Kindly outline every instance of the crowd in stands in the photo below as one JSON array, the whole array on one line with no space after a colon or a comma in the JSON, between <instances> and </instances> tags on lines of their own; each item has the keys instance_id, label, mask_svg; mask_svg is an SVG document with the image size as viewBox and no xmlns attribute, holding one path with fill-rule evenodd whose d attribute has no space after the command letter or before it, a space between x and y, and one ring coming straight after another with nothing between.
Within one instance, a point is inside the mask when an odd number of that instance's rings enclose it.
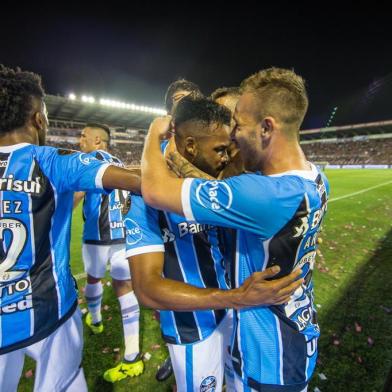
<instances>
[{"instance_id":1,"label":"crowd in stands","mask_svg":"<svg viewBox=\"0 0 392 392\"><path fill-rule=\"evenodd\" d=\"M309 161L320 162L327 162L330 164L346 165L385 164L392 164L392 138L388 138L386 139L371 139L363 141L346 141L324 143L320 142L301 145Z\"/></svg>"},{"instance_id":2,"label":"crowd in stands","mask_svg":"<svg viewBox=\"0 0 392 392\"><path fill-rule=\"evenodd\" d=\"M306 144L301 145L308 159L315 162L327 162L331 164L392 164L392 138L387 139L371 139L364 141L359 141L321 142ZM110 149L111 153L121 159L127 165L139 165L143 149L143 144L127 143L120 144L112 145ZM58 147L72 149L79 149L79 145L64 142L58 143L51 142L47 144Z\"/></svg>"},{"instance_id":3,"label":"crowd in stands","mask_svg":"<svg viewBox=\"0 0 392 392\"><path fill-rule=\"evenodd\" d=\"M110 146L110 151L113 155L117 157L123 161L125 165L138 165L140 164L143 148L143 144L125 143L127 144L119 144ZM67 149L80 150L79 145L70 143L64 141L60 142L47 141L46 145Z\"/></svg>"}]
</instances>

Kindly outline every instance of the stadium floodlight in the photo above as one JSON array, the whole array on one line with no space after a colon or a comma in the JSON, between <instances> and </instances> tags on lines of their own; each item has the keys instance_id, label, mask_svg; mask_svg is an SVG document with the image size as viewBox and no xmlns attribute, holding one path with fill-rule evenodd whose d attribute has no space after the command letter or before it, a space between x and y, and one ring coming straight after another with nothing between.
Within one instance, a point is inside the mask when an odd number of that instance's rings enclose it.
<instances>
[{"instance_id":1,"label":"stadium floodlight","mask_svg":"<svg viewBox=\"0 0 392 392\"><path fill-rule=\"evenodd\" d=\"M83 103L84 102L91 103L95 103L95 98L92 96L82 95L81 99Z\"/></svg>"},{"instance_id":2,"label":"stadium floodlight","mask_svg":"<svg viewBox=\"0 0 392 392\"><path fill-rule=\"evenodd\" d=\"M74 93L70 93L68 96L69 99L71 100L75 100L76 99L76 95Z\"/></svg>"},{"instance_id":3,"label":"stadium floodlight","mask_svg":"<svg viewBox=\"0 0 392 392\"><path fill-rule=\"evenodd\" d=\"M128 103L105 98L101 98L97 101L100 105L114 108L134 111L146 113L156 115L165 115L167 114L166 110L161 109L147 106L143 105L137 105L133 103ZM91 103L95 103L95 98L91 96L83 95L81 97L82 102ZM75 98L71 98L76 100L76 96L73 94Z\"/></svg>"}]
</instances>

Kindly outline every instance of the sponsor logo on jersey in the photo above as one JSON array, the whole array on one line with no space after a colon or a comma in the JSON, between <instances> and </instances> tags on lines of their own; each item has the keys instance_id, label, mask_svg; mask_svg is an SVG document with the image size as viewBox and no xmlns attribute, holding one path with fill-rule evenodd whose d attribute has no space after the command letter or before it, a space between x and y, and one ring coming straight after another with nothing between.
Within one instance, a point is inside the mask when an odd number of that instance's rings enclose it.
<instances>
[{"instance_id":1,"label":"sponsor logo on jersey","mask_svg":"<svg viewBox=\"0 0 392 392\"><path fill-rule=\"evenodd\" d=\"M196 234L200 232L204 231L210 228L211 226L206 224L192 223L186 222L182 222L178 224L178 229L180 238L188 234Z\"/></svg>"},{"instance_id":2,"label":"sponsor logo on jersey","mask_svg":"<svg viewBox=\"0 0 392 392\"><path fill-rule=\"evenodd\" d=\"M208 376L201 382L200 387L200 392L215 392L216 390L217 380L216 382L216 377L212 376Z\"/></svg>"},{"instance_id":3,"label":"sponsor logo on jersey","mask_svg":"<svg viewBox=\"0 0 392 392\"><path fill-rule=\"evenodd\" d=\"M124 223L126 230L126 241L128 245L133 245L139 242L142 238L143 237L142 230L138 224L138 223L133 220L129 218L124 219Z\"/></svg>"},{"instance_id":4,"label":"sponsor logo on jersey","mask_svg":"<svg viewBox=\"0 0 392 392\"><path fill-rule=\"evenodd\" d=\"M0 306L0 315L14 313L20 311L22 311L33 308L32 295L27 295L22 299L18 301L11 303L6 304L8 305Z\"/></svg>"},{"instance_id":5,"label":"sponsor logo on jersey","mask_svg":"<svg viewBox=\"0 0 392 392\"><path fill-rule=\"evenodd\" d=\"M40 194L42 185L40 183L41 177L37 177L33 180L22 180L14 179L14 177L11 173L7 178L0 178L0 191L5 191L22 192L30 194Z\"/></svg>"},{"instance_id":6,"label":"sponsor logo on jersey","mask_svg":"<svg viewBox=\"0 0 392 392\"><path fill-rule=\"evenodd\" d=\"M202 183L197 187L196 192L196 197L198 201L202 206L206 208L211 209L218 211L222 209L229 209L231 206L233 197L232 192L230 188L225 182L217 181L208 181Z\"/></svg>"},{"instance_id":7,"label":"sponsor logo on jersey","mask_svg":"<svg viewBox=\"0 0 392 392\"><path fill-rule=\"evenodd\" d=\"M113 221L111 222L110 223L110 228L113 229L123 228L125 226L123 221Z\"/></svg>"},{"instance_id":8,"label":"sponsor logo on jersey","mask_svg":"<svg viewBox=\"0 0 392 392\"><path fill-rule=\"evenodd\" d=\"M115 202L113 205L109 206L109 210L111 211L118 210L122 210L123 206L124 205L120 202Z\"/></svg>"},{"instance_id":9,"label":"sponsor logo on jersey","mask_svg":"<svg viewBox=\"0 0 392 392\"><path fill-rule=\"evenodd\" d=\"M175 237L174 233L173 233L167 228L163 228L162 231L162 238L164 243L171 242L175 241Z\"/></svg>"}]
</instances>

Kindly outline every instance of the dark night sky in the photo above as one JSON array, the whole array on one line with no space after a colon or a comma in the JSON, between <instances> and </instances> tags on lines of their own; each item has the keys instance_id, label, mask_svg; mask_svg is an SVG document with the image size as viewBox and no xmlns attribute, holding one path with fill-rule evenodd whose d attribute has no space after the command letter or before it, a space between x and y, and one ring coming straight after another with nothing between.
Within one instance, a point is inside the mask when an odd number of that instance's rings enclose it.
<instances>
[{"instance_id":1,"label":"dark night sky","mask_svg":"<svg viewBox=\"0 0 392 392\"><path fill-rule=\"evenodd\" d=\"M36 3L29 8L13 8L1 13L0 34L0 62L8 66L17 66L41 73L47 93L64 95L73 92L162 107L166 86L180 75L199 84L206 95L219 86L238 85L243 78L258 70L272 65L293 68L307 80L310 99L310 108L303 128L325 126L332 108L338 106L334 125L388 119L392 119L392 26L390 13L375 4L373 9L366 9L352 3L351 7L324 2L319 2L317 8L300 4L278 2L267 7L260 1L258 8L242 1L236 6L218 1L213 8L199 5L197 9L190 9L189 5L158 7L136 7L130 2L125 6L108 7L109 3L89 9L60 2L50 9L38 8Z\"/></svg>"}]
</instances>

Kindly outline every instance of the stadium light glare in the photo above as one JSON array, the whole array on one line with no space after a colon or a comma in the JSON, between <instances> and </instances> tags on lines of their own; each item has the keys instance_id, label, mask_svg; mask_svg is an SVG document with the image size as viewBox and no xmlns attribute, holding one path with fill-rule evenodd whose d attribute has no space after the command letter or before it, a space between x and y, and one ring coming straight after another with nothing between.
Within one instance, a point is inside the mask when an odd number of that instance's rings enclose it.
<instances>
[{"instance_id":1,"label":"stadium light glare","mask_svg":"<svg viewBox=\"0 0 392 392\"><path fill-rule=\"evenodd\" d=\"M121 109L141 112L156 115L166 115L167 113L165 110L153 107L149 107L144 105L137 105L133 103L128 103L105 98L101 98L97 101L100 105L104 106ZM95 102L95 98L91 96L83 95L81 97L82 102L93 103ZM76 100L76 95L75 98Z\"/></svg>"},{"instance_id":2,"label":"stadium light glare","mask_svg":"<svg viewBox=\"0 0 392 392\"><path fill-rule=\"evenodd\" d=\"M81 102L91 103L95 103L95 98L92 96L82 95L81 100L83 101Z\"/></svg>"},{"instance_id":3,"label":"stadium light glare","mask_svg":"<svg viewBox=\"0 0 392 392\"><path fill-rule=\"evenodd\" d=\"M69 99L71 100L75 100L76 99L76 95L74 93L70 93L68 96Z\"/></svg>"}]
</instances>

